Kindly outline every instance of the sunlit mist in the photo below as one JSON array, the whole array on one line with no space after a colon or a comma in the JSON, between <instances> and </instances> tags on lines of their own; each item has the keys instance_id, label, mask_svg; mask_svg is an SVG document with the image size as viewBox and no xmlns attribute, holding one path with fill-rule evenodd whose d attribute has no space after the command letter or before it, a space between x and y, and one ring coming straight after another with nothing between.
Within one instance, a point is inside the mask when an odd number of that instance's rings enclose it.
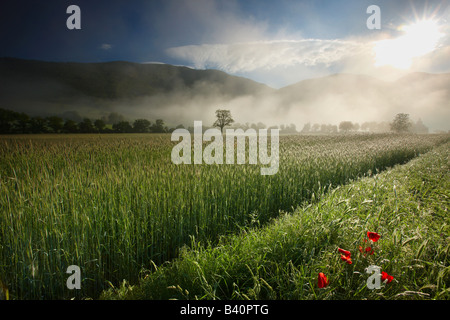
<instances>
[{"instance_id":1,"label":"sunlit mist","mask_svg":"<svg viewBox=\"0 0 450 320\"><path fill-rule=\"evenodd\" d=\"M423 20L413 24L403 26L399 29L404 32L404 35L394 39L389 39L378 41L375 45L374 49L375 55L375 66L382 66L389 65L401 69L408 69L412 64L414 58L422 56L431 52L437 48L439 40L443 35L440 31L437 22L432 20Z\"/></svg>"}]
</instances>

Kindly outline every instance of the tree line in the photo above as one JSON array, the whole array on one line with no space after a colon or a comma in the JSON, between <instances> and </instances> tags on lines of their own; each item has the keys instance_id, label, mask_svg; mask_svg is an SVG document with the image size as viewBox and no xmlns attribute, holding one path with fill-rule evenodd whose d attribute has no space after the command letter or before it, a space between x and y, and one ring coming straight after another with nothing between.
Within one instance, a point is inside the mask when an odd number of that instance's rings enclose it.
<instances>
[{"instance_id":1,"label":"tree line","mask_svg":"<svg viewBox=\"0 0 450 320\"><path fill-rule=\"evenodd\" d=\"M260 122L256 123L248 123L242 124L236 123L231 126L231 128L240 128L245 130L251 128L256 130L261 129L273 129L271 128L280 129L280 133L291 134L299 133L304 134L316 133L323 134L334 134L339 132L343 133L356 132L392 132L403 133L407 132L416 133L428 133L429 129L424 125L421 119L414 123L410 119L409 114L399 113L394 118L392 122L377 122L373 121L360 124L356 122L346 121L341 121L338 125L313 123L307 122L300 131L297 131L295 124L266 127L266 125ZM228 121L227 125L231 125L234 121L228 111L227 117ZM228 110L218 110L216 113L218 120L220 120L220 114L217 114ZM220 121L216 121L215 126L219 126ZM220 130L224 130L222 126Z\"/></svg>"},{"instance_id":2,"label":"tree line","mask_svg":"<svg viewBox=\"0 0 450 320\"><path fill-rule=\"evenodd\" d=\"M411 121L408 114L397 114L392 122L381 121L383 122L372 121L360 123L349 121L343 121L338 124L340 125L322 124L316 123L312 124L309 122L305 124L300 133L323 133L328 134L341 132L345 133L356 132L372 132L376 133L389 132L395 132L399 133L403 132L420 133L429 133L429 128L425 126L421 119L414 122Z\"/></svg>"},{"instance_id":3,"label":"tree line","mask_svg":"<svg viewBox=\"0 0 450 320\"><path fill-rule=\"evenodd\" d=\"M31 117L26 114L0 108L0 133L5 134L49 133L164 133L171 132L177 128L183 127L182 125L172 128L167 127L163 119L158 119L153 123L146 119L137 119L132 123L123 119L123 116L113 113L107 118L93 120L88 118L83 118L79 121L77 121L56 116L43 117L39 116Z\"/></svg>"},{"instance_id":4,"label":"tree line","mask_svg":"<svg viewBox=\"0 0 450 320\"><path fill-rule=\"evenodd\" d=\"M53 116L43 117L39 116L31 117L27 114L0 108L0 134L52 133L170 133L179 128L185 128L181 124L172 129L166 126L163 119L158 119L153 123L146 119L137 119L132 122L126 121L122 115L112 112L109 116L94 120L87 118L83 118L77 115L71 114L72 119L58 116ZM287 134L308 134L312 133L327 134L332 134L340 132L388 132L390 131L399 132L428 133L428 128L424 125L420 119L415 123L410 120L408 114L397 114L392 122L365 122L361 124L348 121L343 121L336 125L313 123L307 122L300 131L297 131L295 124L268 126L261 122L240 124L234 121L229 110L217 110L216 113L217 120L212 127L219 127L222 132L225 127L235 129L239 128L246 130L251 128L256 130L261 129L280 129L280 133ZM188 131L194 132L194 127L188 127ZM203 131L209 128L204 126ZM73 119L75 115L78 121Z\"/></svg>"}]
</instances>

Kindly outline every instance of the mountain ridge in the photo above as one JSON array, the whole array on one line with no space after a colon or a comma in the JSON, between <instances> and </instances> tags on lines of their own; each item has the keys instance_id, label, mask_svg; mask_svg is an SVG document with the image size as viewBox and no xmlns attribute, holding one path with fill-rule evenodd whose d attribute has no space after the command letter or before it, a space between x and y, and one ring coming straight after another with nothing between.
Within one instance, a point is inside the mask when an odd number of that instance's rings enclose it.
<instances>
[{"instance_id":1,"label":"mountain ridge","mask_svg":"<svg viewBox=\"0 0 450 320\"><path fill-rule=\"evenodd\" d=\"M236 89L244 89L251 90L264 88L270 90L268 86L246 78L229 75L223 71L215 70L197 70L186 67L167 64L144 64L119 60L115 61L86 63L78 62L57 62L21 59L5 57L0 59L0 76L6 73L9 77L14 72L20 72L26 75L34 77L41 75L41 77L56 79L70 85L76 89L87 92L95 97L116 99L134 97L140 95L149 95L163 91L169 91L181 87L190 88L196 81L225 82L232 79L238 82ZM103 80L108 84L115 86L116 92L111 92L110 88L106 87L107 91L99 92L93 90L89 91L87 86L95 86L99 84L86 77L89 72ZM130 85L121 90L120 85L124 84L124 80L129 81ZM89 80L86 84L75 80ZM242 94L238 90L237 94ZM63 77L64 74L69 76Z\"/></svg>"}]
</instances>

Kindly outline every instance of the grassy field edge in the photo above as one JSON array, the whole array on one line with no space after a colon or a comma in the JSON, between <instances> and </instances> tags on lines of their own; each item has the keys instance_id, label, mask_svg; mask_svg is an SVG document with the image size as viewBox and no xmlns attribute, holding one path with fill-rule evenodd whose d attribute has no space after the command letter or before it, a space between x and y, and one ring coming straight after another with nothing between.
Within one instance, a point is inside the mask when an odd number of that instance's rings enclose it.
<instances>
[{"instance_id":1,"label":"grassy field edge","mask_svg":"<svg viewBox=\"0 0 450 320\"><path fill-rule=\"evenodd\" d=\"M103 292L101 299L446 299L450 298L450 271L448 257L450 247L449 220L448 214L450 182L449 155L450 143L446 143L404 165L338 188L327 194L317 203L299 208L291 213L285 213L268 225L260 229L245 229L238 235L223 237L219 245L211 246L193 241L191 249L185 249L180 258L147 272L137 286L124 285ZM381 288L372 290L367 287L367 280L370 275L365 272L370 265L375 265L394 277L391 283L382 283ZM318 288L317 277L320 271L328 277L329 285L324 288ZM342 248L351 252L352 264L347 263L341 259L338 248ZM367 231L377 232L382 237L375 244L367 240ZM372 256L364 251L369 246L374 250Z\"/></svg>"}]
</instances>

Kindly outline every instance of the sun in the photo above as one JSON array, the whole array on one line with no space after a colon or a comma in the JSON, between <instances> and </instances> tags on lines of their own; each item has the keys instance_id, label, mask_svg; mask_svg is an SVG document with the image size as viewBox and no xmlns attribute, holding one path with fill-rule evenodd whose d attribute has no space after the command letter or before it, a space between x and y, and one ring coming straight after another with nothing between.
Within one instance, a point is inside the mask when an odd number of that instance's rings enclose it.
<instances>
[{"instance_id":1,"label":"sun","mask_svg":"<svg viewBox=\"0 0 450 320\"><path fill-rule=\"evenodd\" d=\"M376 42L374 47L375 59L375 66L382 66L389 65L401 69L408 69L412 64L414 58L422 56L435 50L437 47L439 40L443 35L440 31L437 22L432 20L422 20L410 25L400 27L399 30L404 32L404 35L394 39L387 39Z\"/></svg>"}]
</instances>

